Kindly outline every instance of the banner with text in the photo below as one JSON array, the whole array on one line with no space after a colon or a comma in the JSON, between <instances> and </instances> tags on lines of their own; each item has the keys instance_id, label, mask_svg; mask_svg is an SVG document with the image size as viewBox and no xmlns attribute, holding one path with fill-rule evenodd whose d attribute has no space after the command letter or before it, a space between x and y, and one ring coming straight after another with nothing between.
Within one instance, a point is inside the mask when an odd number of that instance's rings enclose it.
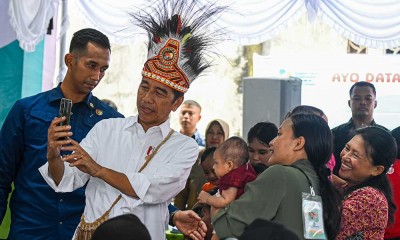
<instances>
[{"instance_id":1,"label":"banner with text","mask_svg":"<svg viewBox=\"0 0 400 240\"><path fill-rule=\"evenodd\" d=\"M254 77L270 77L279 78L296 77L302 79L302 104L311 105L321 108L325 112L329 119L329 126L334 127L349 120L351 116L351 111L348 105L350 87L356 82L361 81L365 81L373 83L376 88L378 105L374 112L374 117L376 122L385 126L390 130L400 125L400 107L398 103L400 96L400 55L338 55L334 56L328 55L269 56L262 56L255 54L253 57Z\"/></svg>"}]
</instances>

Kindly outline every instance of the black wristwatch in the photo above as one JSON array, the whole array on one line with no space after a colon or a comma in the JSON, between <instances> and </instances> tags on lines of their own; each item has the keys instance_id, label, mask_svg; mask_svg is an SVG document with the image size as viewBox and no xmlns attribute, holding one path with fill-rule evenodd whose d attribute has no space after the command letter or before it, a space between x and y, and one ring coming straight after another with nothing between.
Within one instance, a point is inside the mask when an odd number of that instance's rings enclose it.
<instances>
[{"instance_id":1,"label":"black wristwatch","mask_svg":"<svg viewBox=\"0 0 400 240\"><path fill-rule=\"evenodd\" d=\"M169 225L174 226L175 226L174 221L173 223L173 218L175 214L176 213L181 210L178 209L176 210L170 214L169 221Z\"/></svg>"}]
</instances>

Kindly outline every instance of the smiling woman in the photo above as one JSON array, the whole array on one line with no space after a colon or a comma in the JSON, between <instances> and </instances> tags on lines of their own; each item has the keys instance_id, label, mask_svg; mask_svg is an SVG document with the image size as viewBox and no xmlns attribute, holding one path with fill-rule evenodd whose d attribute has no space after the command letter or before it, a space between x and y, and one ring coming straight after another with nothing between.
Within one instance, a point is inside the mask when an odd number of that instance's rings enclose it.
<instances>
[{"instance_id":1,"label":"smiling woman","mask_svg":"<svg viewBox=\"0 0 400 240\"><path fill-rule=\"evenodd\" d=\"M385 229L389 223L393 222L395 209L396 209L392 199L392 192L387 173L396 158L397 148L395 141L389 132L379 127L367 127L356 130L356 134L346 145L341 153L342 163L339 172L340 177L348 182L348 186L345 192L343 203L342 222L340 231L337 240L347 239L355 237L362 237L362 239L384 239Z\"/></svg>"},{"instance_id":2,"label":"smiling woman","mask_svg":"<svg viewBox=\"0 0 400 240\"><path fill-rule=\"evenodd\" d=\"M219 238L233 237L239 237L244 231L255 219L260 218L284 225L295 233L301 239L305 239L302 217L302 193L309 193L311 185L317 195L320 195L323 203L323 220L327 239L335 239L340 223L340 198L329 180L325 165L331 156L332 142L332 135L328 125L321 117L311 114L297 114L285 120L279 128L277 136L270 144L272 154L269 160L270 167L258 176L254 181L247 184L246 190L242 196L234 201L228 206L221 210L212 218L215 231Z\"/></svg>"}]
</instances>

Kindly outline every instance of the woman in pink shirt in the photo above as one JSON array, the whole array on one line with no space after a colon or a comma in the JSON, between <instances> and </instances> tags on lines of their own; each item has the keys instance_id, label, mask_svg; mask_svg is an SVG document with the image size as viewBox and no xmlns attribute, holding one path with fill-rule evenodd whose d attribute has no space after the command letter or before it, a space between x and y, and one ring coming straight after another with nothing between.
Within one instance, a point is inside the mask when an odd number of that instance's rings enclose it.
<instances>
[{"instance_id":1,"label":"woman in pink shirt","mask_svg":"<svg viewBox=\"0 0 400 240\"><path fill-rule=\"evenodd\" d=\"M364 127L356 130L355 135L345 146L340 155L342 162L339 172L339 176L347 182L342 203L342 221L337 240L352 239L383 239L386 227L394 221L394 214L396 207L393 201L391 186L387 174L393 163L396 158L397 148L395 141L389 132L379 127Z\"/></svg>"}]
</instances>

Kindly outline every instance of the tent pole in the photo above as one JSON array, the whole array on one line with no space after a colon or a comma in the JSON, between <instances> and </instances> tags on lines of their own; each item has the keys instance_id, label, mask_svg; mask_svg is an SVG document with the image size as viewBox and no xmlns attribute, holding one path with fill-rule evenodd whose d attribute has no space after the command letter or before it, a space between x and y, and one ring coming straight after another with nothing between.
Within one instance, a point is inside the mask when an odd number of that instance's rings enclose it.
<instances>
[{"instance_id":1,"label":"tent pole","mask_svg":"<svg viewBox=\"0 0 400 240\"><path fill-rule=\"evenodd\" d=\"M61 25L60 38L59 59L59 73L56 80L56 85L58 85L64 78L66 70L65 67L64 61L64 57L66 53L66 38L67 28L69 24L68 21L68 12L67 14L68 8L68 0L61 0L62 3L61 8Z\"/></svg>"}]
</instances>

